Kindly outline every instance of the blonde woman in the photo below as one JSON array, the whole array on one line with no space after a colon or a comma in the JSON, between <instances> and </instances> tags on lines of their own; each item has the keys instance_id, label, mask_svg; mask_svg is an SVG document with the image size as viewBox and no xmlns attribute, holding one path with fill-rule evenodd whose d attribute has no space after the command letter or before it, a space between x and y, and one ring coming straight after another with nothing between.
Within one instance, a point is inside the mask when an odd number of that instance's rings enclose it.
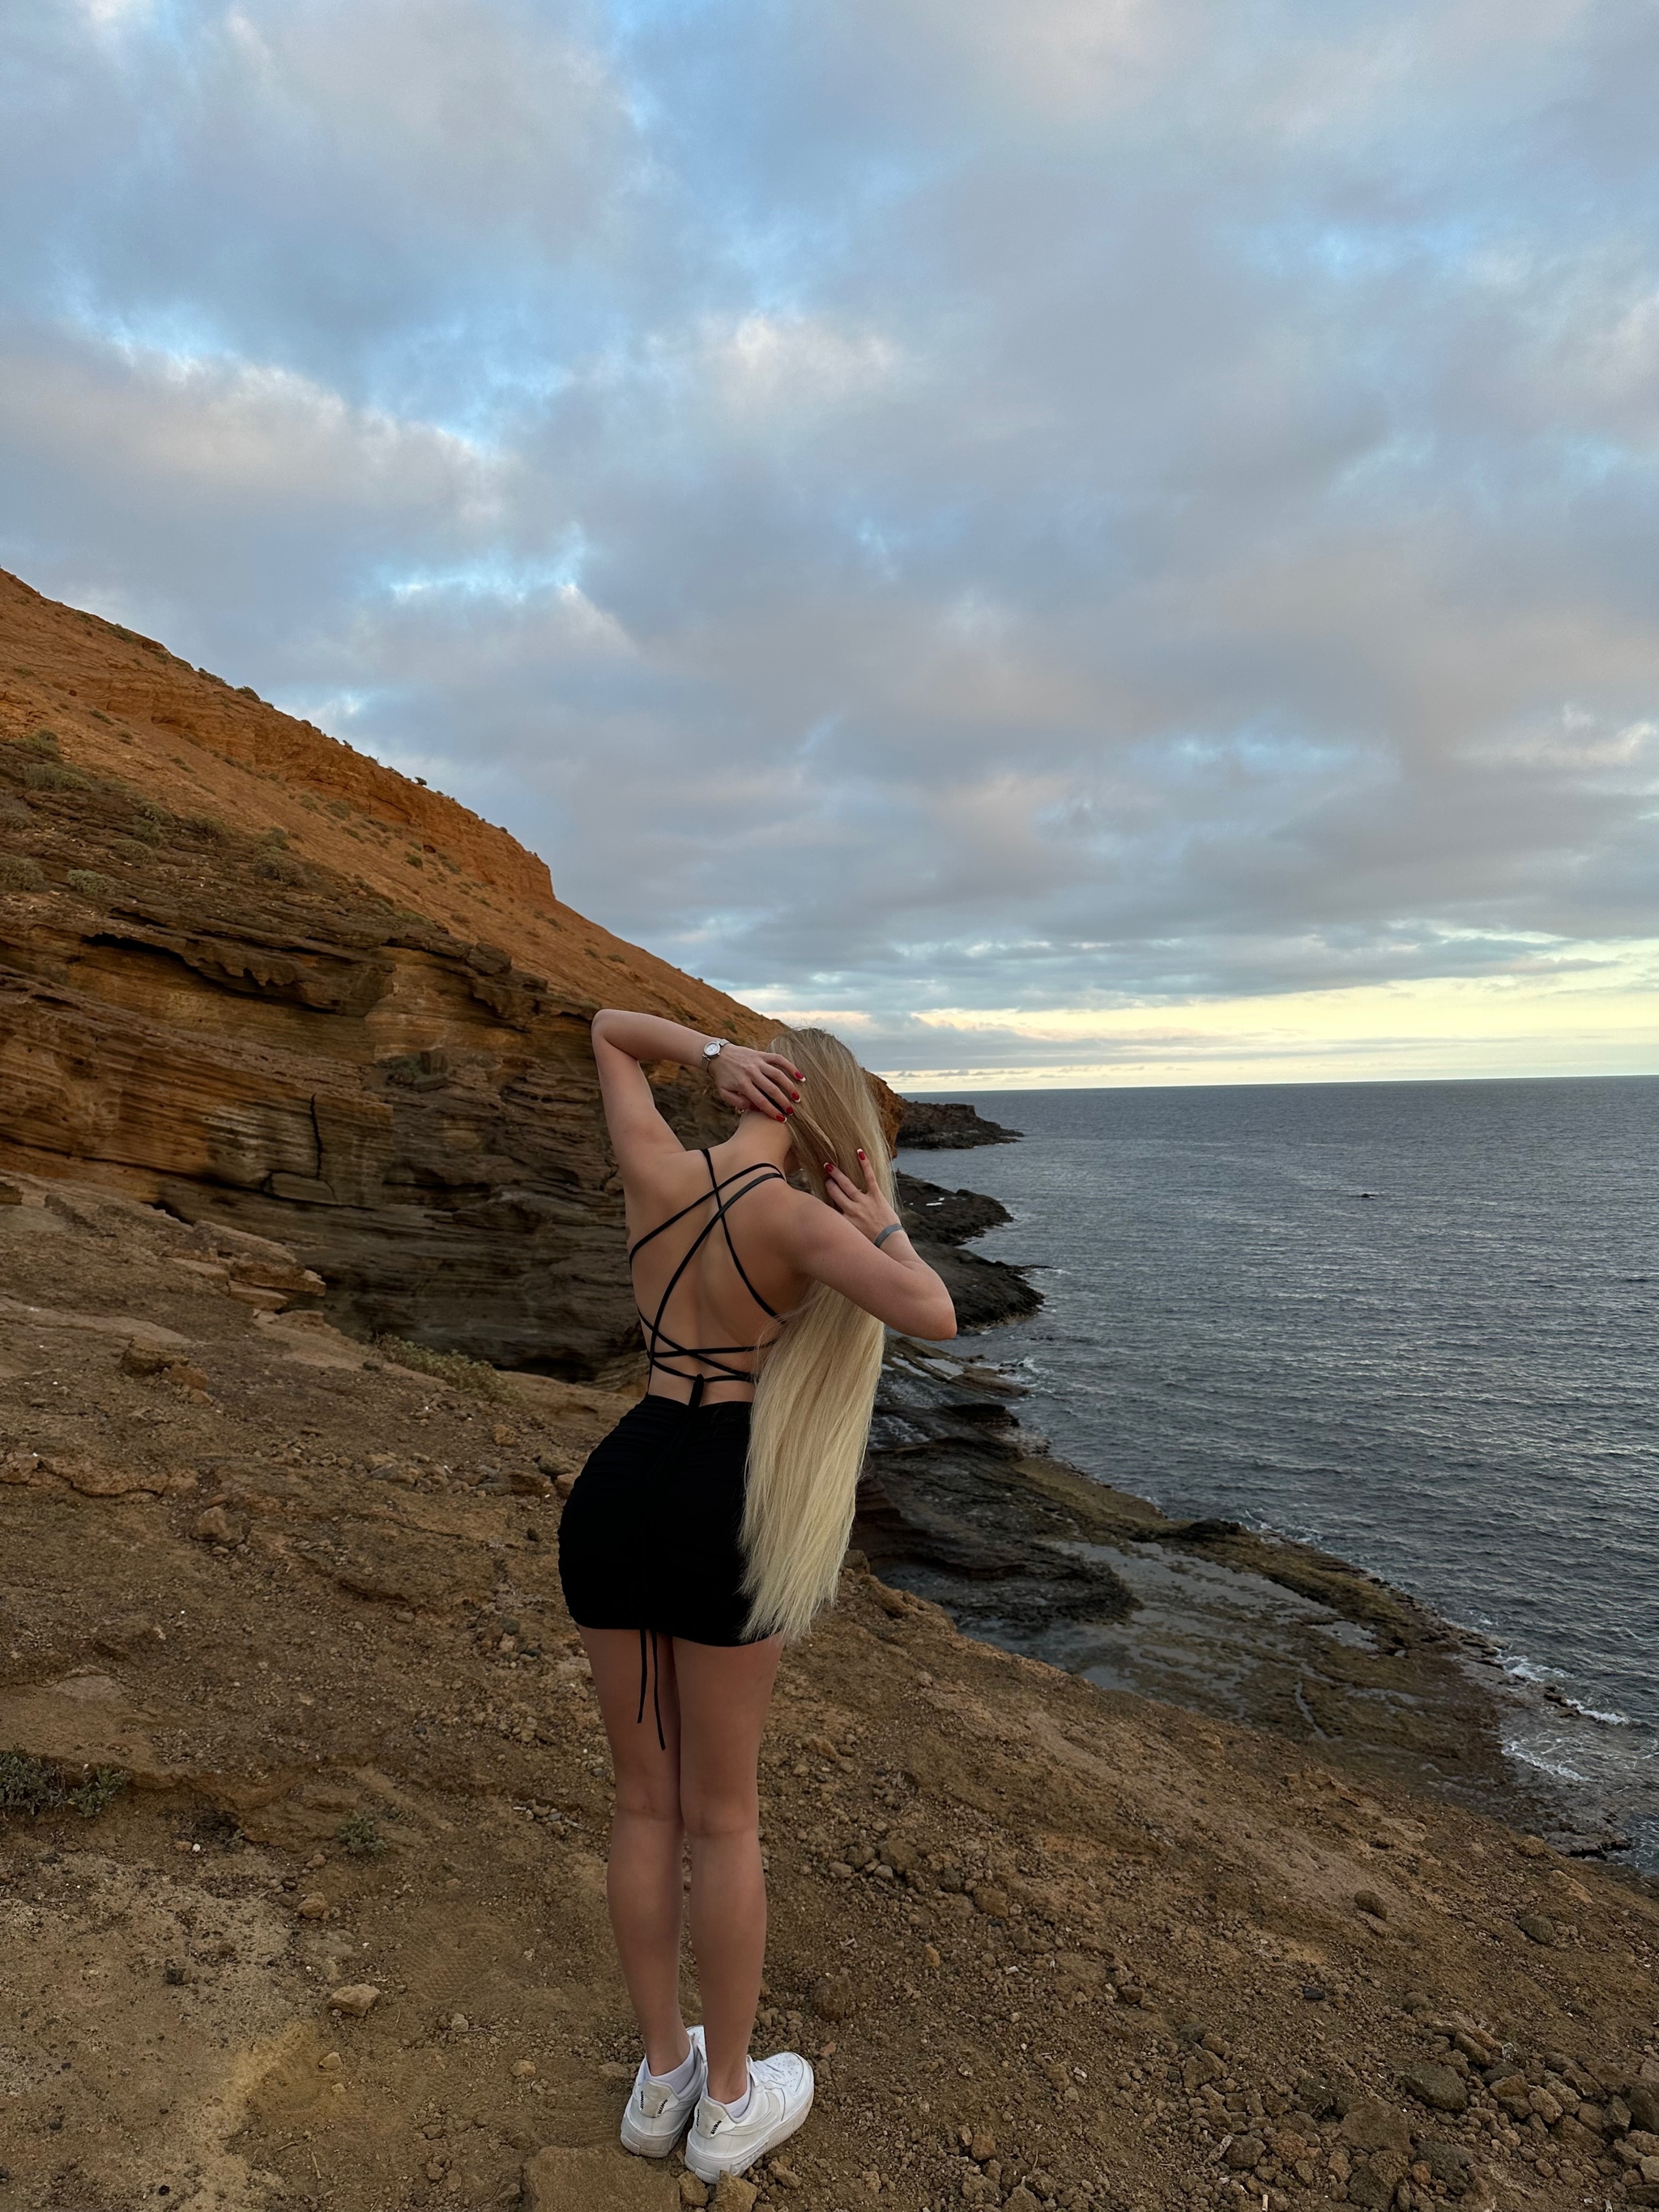
<instances>
[{"instance_id":1,"label":"blonde woman","mask_svg":"<svg viewBox=\"0 0 1659 2212\"><path fill-rule=\"evenodd\" d=\"M649 1365L646 1395L593 1452L572 1491L560 1528L560 1567L567 1603L583 1638L611 1748L616 1781L608 1883L612 1929L645 2050L621 2127L630 2151L665 2157L690 2125L685 2161L704 2181L741 2172L802 2125L813 2098L811 2067L792 2051L750 2063L748 2053L764 1961L766 1900L758 1835L757 1752L781 1649L832 1596L847 1540L887 1324L936 1340L956 1333L951 1297L898 1225L881 1121L867 1078L847 1048L822 1030L783 1031L767 1052L744 1048L654 1016L605 1010L592 1024L606 1119L623 1184L630 1263ZM704 1067L738 1122L724 1143L687 1152L657 1111L642 1061ZM684 1846L690 1847L690 1919L704 2019L688 2031L678 2004Z\"/></svg>"}]
</instances>

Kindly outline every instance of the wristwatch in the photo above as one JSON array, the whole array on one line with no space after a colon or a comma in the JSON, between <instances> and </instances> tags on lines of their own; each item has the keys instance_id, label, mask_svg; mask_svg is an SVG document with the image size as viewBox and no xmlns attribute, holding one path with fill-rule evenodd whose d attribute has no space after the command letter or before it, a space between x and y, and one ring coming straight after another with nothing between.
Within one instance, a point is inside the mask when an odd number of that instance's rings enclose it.
<instances>
[{"instance_id":1,"label":"wristwatch","mask_svg":"<svg viewBox=\"0 0 1659 2212\"><path fill-rule=\"evenodd\" d=\"M711 1062L720 1054L724 1048L724 1040L715 1039L706 1044L702 1049L702 1056L706 1062Z\"/></svg>"}]
</instances>

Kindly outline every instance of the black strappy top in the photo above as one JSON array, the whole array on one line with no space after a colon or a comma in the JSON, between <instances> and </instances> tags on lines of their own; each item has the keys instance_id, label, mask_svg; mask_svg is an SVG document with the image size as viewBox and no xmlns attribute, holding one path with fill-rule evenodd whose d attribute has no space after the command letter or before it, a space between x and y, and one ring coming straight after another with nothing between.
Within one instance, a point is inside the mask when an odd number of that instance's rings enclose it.
<instances>
[{"instance_id":1,"label":"black strappy top","mask_svg":"<svg viewBox=\"0 0 1659 2212\"><path fill-rule=\"evenodd\" d=\"M769 1318L781 1318L753 1286L737 1250L727 1218L731 1207L759 1184L769 1179L787 1180L779 1167L754 1163L724 1178L716 1179L709 1150L700 1148L708 1170L711 1189L640 1237L629 1249L629 1269L639 1249L712 1199L714 1209L674 1269L659 1302L653 1319L639 1311L648 1361L647 1391L651 1375L659 1370L692 1382L690 1407L700 1405L705 1384L726 1380L753 1383L754 1368L727 1364L732 1357L756 1354L756 1344L702 1347L680 1346L662 1327L668 1303L689 1265L718 1226L722 1231L734 1267L750 1297ZM715 1370L713 1374L689 1371L671 1363L676 1360L695 1361ZM728 1198L722 1194L733 1182L743 1186Z\"/></svg>"}]
</instances>

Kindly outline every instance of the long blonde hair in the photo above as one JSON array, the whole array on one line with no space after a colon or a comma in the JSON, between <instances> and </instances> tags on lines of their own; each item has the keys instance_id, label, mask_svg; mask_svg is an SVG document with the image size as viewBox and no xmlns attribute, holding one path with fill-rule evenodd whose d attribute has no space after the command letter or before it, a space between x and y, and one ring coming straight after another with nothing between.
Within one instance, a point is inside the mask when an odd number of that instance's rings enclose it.
<instances>
[{"instance_id":1,"label":"long blonde hair","mask_svg":"<svg viewBox=\"0 0 1659 2212\"><path fill-rule=\"evenodd\" d=\"M884 1340L882 1322L824 1285L816 1284L787 1320L761 1365L751 1419L742 1540L748 1566L743 1588L751 1601L746 1633L802 1636L817 1610L833 1597L852 1522ZM859 1151L863 1150L872 1179L891 1201L892 1174L880 1115L868 1078L848 1048L825 1030L780 1031L768 1048L790 1060L805 1076L791 1126L794 1149L805 1180L818 1200L825 1200L824 1162L831 1161L856 1184L861 1180Z\"/></svg>"}]
</instances>

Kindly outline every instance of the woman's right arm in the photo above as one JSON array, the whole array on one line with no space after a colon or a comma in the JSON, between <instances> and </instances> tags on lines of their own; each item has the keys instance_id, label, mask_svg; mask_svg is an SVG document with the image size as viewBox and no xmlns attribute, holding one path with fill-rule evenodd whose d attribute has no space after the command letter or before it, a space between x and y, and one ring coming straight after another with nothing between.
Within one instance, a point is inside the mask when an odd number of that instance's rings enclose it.
<instances>
[{"instance_id":1,"label":"woman's right arm","mask_svg":"<svg viewBox=\"0 0 1659 2212\"><path fill-rule=\"evenodd\" d=\"M703 1061L703 1048L713 1040L689 1027L661 1017L604 1008L592 1018L591 1033L606 1120L615 1153L625 1177L646 1172L653 1158L678 1155L684 1148L659 1111L641 1061L668 1060L691 1068L708 1065L719 1095L735 1113L757 1109L781 1121L793 1112L799 1075L783 1059L722 1041L722 1050L712 1064Z\"/></svg>"},{"instance_id":2,"label":"woman's right arm","mask_svg":"<svg viewBox=\"0 0 1659 2212\"><path fill-rule=\"evenodd\" d=\"M944 1281L915 1251L901 1225L877 1248L872 1240L898 1219L893 1209L866 1174L863 1188L831 1165L825 1176L830 1206L813 1201L790 1208L785 1241L787 1255L802 1273L838 1291L886 1324L930 1341L946 1341L957 1333L953 1304Z\"/></svg>"}]
</instances>

